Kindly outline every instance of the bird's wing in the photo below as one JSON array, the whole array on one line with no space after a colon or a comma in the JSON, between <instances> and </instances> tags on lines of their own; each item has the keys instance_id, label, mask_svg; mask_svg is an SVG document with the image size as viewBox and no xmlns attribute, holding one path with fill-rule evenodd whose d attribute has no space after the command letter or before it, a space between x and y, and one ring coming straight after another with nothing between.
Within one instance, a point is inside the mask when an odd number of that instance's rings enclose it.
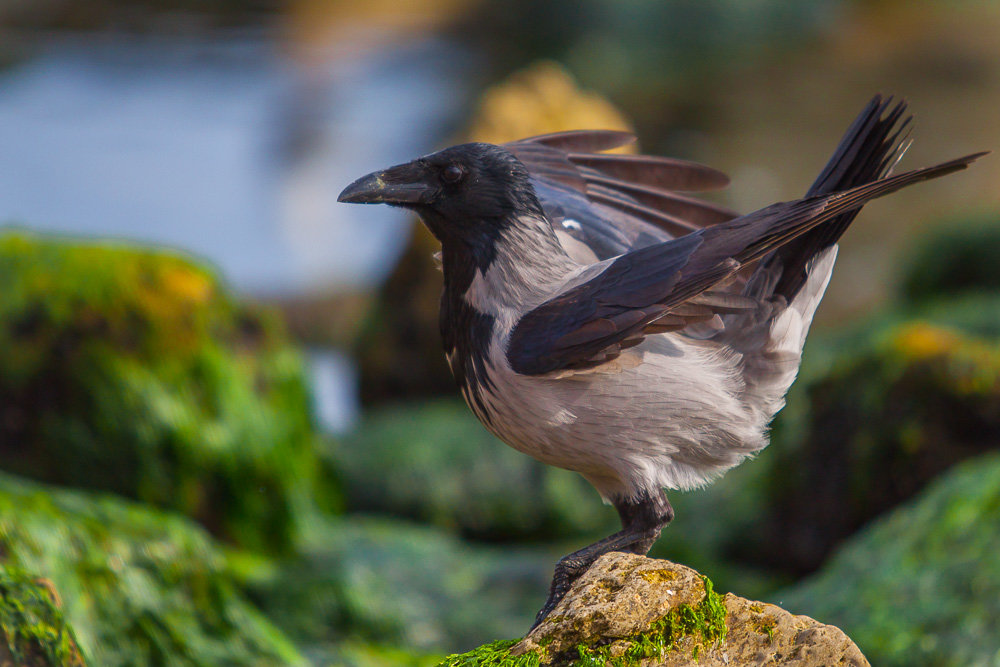
<instances>
[{"instance_id":1,"label":"bird's wing","mask_svg":"<svg viewBox=\"0 0 1000 667\"><path fill-rule=\"evenodd\" d=\"M719 205L679 193L683 191L701 191L721 188L729 183L725 174L709 167L684 160L640 155L601 154L605 151L633 142L636 137L626 132L606 130L584 130L542 135L504 144L528 169L536 193L549 221L560 237L568 237L589 251L591 261L607 259L629 251L682 236L705 227L735 218L736 213Z\"/></svg>"},{"instance_id":2,"label":"bird's wing","mask_svg":"<svg viewBox=\"0 0 1000 667\"><path fill-rule=\"evenodd\" d=\"M597 366L617 356L621 350L639 343L645 335L681 328L698 319L749 307L742 296L711 291L733 277L739 270L800 235L870 201L911 184L963 169L982 153L872 182L843 192L775 204L745 216L693 232L678 239L647 246L584 268L576 279L520 318L511 332L506 354L512 369L521 374L536 375L564 369L578 369Z\"/></svg>"}]
</instances>

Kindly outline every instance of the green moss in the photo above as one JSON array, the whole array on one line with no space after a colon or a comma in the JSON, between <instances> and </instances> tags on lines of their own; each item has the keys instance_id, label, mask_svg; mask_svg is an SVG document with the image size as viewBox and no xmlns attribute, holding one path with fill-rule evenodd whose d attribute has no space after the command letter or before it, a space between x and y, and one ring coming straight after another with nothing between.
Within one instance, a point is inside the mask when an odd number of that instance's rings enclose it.
<instances>
[{"instance_id":1,"label":"green moss","mask_svg":"<svg viewBox=\"0 0 1000 667\"><path fill-rule=\"evenodd\" d=\"M36 573L50 579L61 597L63 616L72 627L79 647L93 664L109 667L131 665L170 666L258 665L263 666L302 665L303 659L283 635L241 596L217 546L202 529L184 517L166 514L111 497L98 497L78 491L47 488L32 482L0 474L0 559L7 570Z\"/></svg>"},{"instance_id":2,"label":"green moss","mask_svg":"<svg viewBox=\"0 0 1000 667\"><path fill-rule=\"evenodd\" d=\"M250 593L257 603L293 641L311 656L334 655L344 641L383 646L400 646L423 653L449 654L500 637L512 636L527 627L537 610L538 592L550 583L552 555L534 548L473 546L437 529L388 518L350 516L332 519L315 530L296 556L277 561L278 567L251 582Z\"/></svg>"},{"instance_id":3,"label":"green moss","mask_svg":"<svg viewBox=\"0 0 1000 667\"><path fill-rule=\"evenodd\" d=\"M319 499L323 506L335 505L338 492L319 461L301 357L289 346L281 324L271 313L240 303L231 297L212 272L179 255L109 243L93 243L7 232L0 237L0 467L35 479L89 489L108 490L195 517L216 534L236 544L269 551L287 548Z\"/></svg>"},{"instance_id":4,"label":"green moss","mask_svg":"<svg viewBox=\"0 0 1000 667\"><path fill-rule=\"evenodd\" d=\"M578 474L546 466L510 448L486 431L465 404L456 399L442 399L381 408L367 413L357 432L331 451L332 465L341 473L349 510L393 514L489 541L554 539L615 530L616 514L602 504L598 495Z\"/></svg>"},{"instance_id":5,"label":"green moss","mask_svg":"<svg viewBox=\"0 0 1000 667\"><path fill-rule=\"evenodd\" d=\"M762 618L754 619L754 629L761 634L767 635L769 642L773 641L774 634L777 621L774 617L768 616Z\"/></svg>"},{"instance_id":6,"label":"green moss","mask_svg":"<svg viewBox=\"0 0 1000 667\"><path fill-rule=\"evenodd\" d=\"M536 652L530 652L517 656L510 656L510 649L520 640L500 640L481 646L467 653L449 656L439 663L439 667L538 667L541 663L540 653Z\"/></svg>"},{"instance_id":7,"label":"green moss","mask_svg":"<svg viewBox=\"0 0 1000 667\"><path fill-rule=\"evenodd\" d=\"M937 665L944 667L998 664L997 620L1000 616L1000 560L994 556L1000 551L1000 454L993 453L959 464L936 480L919 496L869 525L843 546L817 575L773 595L785 607L841 627L856 643L873 664L890 666Z\"/></svg>"},{"instance_id":8,"label":"green moss","mask_svg":"<svg viewBox=\"0 0 1000 667\"><path fill-rule=\"evenodd\" d=\"M854 337L819 376L805 377L799 382L802 413L783 417L775 431L775 446L768 455L772 461L769 507L760 513L768 523L758 529L765 537L753 546L761 551L755 559L795 572L815 571L833 548L867 522L916 494L945 468L965 459L996 448L1000 434L1000 347L995 340L980 338L934 322L914 319L902 323L874 326L863 336Z\"/></svg>"},{"instance_id":9,"label":"green moss","mask_svg":"<svg viewBox=\"0 0 1000 667\"><path fill-rule=\"evenodd\" d=\"M5 643L8 651L15 664L51 667L82 667L84 662L75 644L73 634L56 602L52 591L42 582L19 570L0 567L0 641Z\"/></svg>"},{"instance_id":10,"label":"green moss","mask_svg":"<svg viewBox=\"0 0 1000 667\"><path fill-rule=\"evenodd\" d=\"M572 664L581 667L628 667L648 658L658 657L676 648L681 640L690 637L696 641L693 650L696 655L704 645L722 642L727 634L726 618L727 612L721 596L715 592L711 580L704 576L705 598L696 606L680 605L664 617L652 623L648 631L626 640L626 647L613 650L614 644L597 646L583 645L577 647L579 659Z\"/></svg>"},{"instance_id":11,"label":"green moss","mask_svg":"<svg viewBox=\"0 0 1000 667\"><path fill-rule=\"evenodd\" d=\"M660 656L677 648L682 640L690 637L695 641L692 650L695 658L703 647L724 641L727 633L726 619L727 613L722 596L715 592L711 580L704 576L705 598L697 605L679 605L664 617L653 622L647 631L612 643L605 643L599 640L595 643L578 645L572 653L554 656L549 656L547 650L529 652L518 656L510 656L510 650L519 640L496 641L464 654L449 656L438 667L536 667L543 664L564 665L568 667L630 667L646 659Z\"/></svg>"}]
</instances>

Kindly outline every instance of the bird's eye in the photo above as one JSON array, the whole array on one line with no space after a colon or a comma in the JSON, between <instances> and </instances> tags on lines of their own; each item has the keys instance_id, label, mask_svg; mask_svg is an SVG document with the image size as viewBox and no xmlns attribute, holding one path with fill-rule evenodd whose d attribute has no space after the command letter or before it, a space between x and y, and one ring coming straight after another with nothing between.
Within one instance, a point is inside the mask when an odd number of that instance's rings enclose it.
<instances>
[{"instance_id":1,"label":"bird's eye","mask_svg":"<svg viewBox=\"0 0 1000 667\"><path fill-rule=\"evenodd\" d=\"M442 172L442 178L446 183L453 184L458 183L465 175L465 170L461 165L455 164L449 164Z\"/></svg>"}]
</instances>

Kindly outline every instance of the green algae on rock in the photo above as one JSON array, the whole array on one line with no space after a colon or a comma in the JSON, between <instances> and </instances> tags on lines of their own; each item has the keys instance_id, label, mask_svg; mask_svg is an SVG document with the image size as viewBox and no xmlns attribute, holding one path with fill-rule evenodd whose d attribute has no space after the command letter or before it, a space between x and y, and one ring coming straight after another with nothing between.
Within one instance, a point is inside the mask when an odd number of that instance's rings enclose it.
<instances>
[{"instance_id":1,"label":"green algae on rock","mask_svg":"<svg viewBox=\"0 0 1000 667\"><path fill-rule=\"evenodd\" d=\"M802 616L795 616L775 606L746 600L731 594L718 595L709 579L682 565L622 553L604 555L575 584L549 617L523 640L493 642L472 651L446 658L439 667L537 667L544 664L562 667L621 667L754 665L812 667L840 664L863 667L869 664L844 632Z\"/></svg>"},{"instance_id":2,"label":"green algae on rock","mask_svg":"<svg viewBox=\"0 0 1000 667\"><path fill-rule=\"evenodd\" d=\"M839 360L818 377L804 378L804 392L810 409L796 418L794 412L779 420L774 451L769 454L772 462L769 507L761 515L770 517L753 557L774 567L800 573L814 571L835 546L873 518L917 494L942 471L963 460L996 449L1000 440L1000 343L921 320L911 320L904 323L876 328L839 355Z\"/></svg>"},{"instance_id":3,"label":"green algae on rock","mask_svg":"<svg viewBox=\"0 0 1000 667\"><path fill-rule=\"evenodd\" d=\"M1000 647L996 623L1000 615L1000 529L1000 453L991 453L955 466L914 499L862 530L840 549L816 576L771 596L782 605L815 614L844 627L876 664L889 666L936 665L947 667L996 664Z\"/></svg>"},{"instance_id":4,"label":"green algae on rock","mask_svg":"<svg viewBox=\"0 0 1000 667\"><path fill-rule=\"evenodd\" d=\"M203 665L248 664L264 666L305 665L304 660L284 636L240 595L222 554L204 530L184 517L162 513L124 500L77 491L52 488L0 474L0 562L5 570L30 572L48 578L61 598L63 616L72 628L81 651L90 664L111 667L130 665Z\"/></svg>"},{"instance_id":5,"label":"green algae on rock","mask_svg":"<svg viewBox=\"0 0 1000 667\"><path fill-rule=\"evenodd\" d=\"M605 528L612 530L617 518L587 483L574 473L546 466L512 449L487 432L460 399L435 400L379 408L366 415L356 434L331 451L332 466L340 472L348 509L355 511L381 512L425 522L469 536L491 540L548 539L585 534Z\"/></svg>"},{"instance_id":6,"label":"green algae on rock","mask_svg":"<svg viewBox=\"0 0 1000 667\"><path fill-rule=\"evenodd\" d=\"M301 359L289 345L279 321L268 312L236 302L210 271L177 254L114 243L87 242L8 231L0 235L0 408L0 468L45 481L91 489L108 490L193 516L216 534L236 544L269 551L286 548L318 496L322 503L336 503L337 491L321 472Z\"/></svg>"},{"instance_id":7,"label":"green algae on rock","mask_svg":"<svg viewBox=\"0 0 1000 667\"><path fill-rule=\"evenodd\" d=\"M64 617L54 590L48 582L29 575L17 569L10 569L0 565L0 664L24 667L83 667L85 663L76 644L72 631Z\"/></svg>"},{"instance_id":8,"label":"green algae on rock","mask_svg":"<svg viewBox=\"0 0 1000 667\"><path fill-rule=\"evenodd\" d=\"M315 530L296 556L277 561L275 568L247 580L250 594L264 612L318 665L338 661L345 643L406 648L414 661L435 652L438 656L500 636L509 636L526 628L538 606L540 593L549 582L552 555L525 548L495 548L471 545L433 528L393 519L357 516L333 519Z\"/></svg>"}]
</instances>

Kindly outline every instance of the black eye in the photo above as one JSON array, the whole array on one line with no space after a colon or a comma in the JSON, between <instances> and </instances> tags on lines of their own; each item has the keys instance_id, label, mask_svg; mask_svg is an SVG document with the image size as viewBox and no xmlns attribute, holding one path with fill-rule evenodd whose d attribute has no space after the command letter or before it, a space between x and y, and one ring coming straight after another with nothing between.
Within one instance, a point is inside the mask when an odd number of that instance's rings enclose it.
<instances>
[{"instance_id":1,"label":"black eye","mask_svg":"<svg viewBox=\"0 0 1000 667\"><path fill-rule=\"evenodd\" d=\"M455 164L449 164L442 172L441 177L446 183L453 184L458 183L465 175L465 170L461 165Z\"/></svg>"}]
</instances>

